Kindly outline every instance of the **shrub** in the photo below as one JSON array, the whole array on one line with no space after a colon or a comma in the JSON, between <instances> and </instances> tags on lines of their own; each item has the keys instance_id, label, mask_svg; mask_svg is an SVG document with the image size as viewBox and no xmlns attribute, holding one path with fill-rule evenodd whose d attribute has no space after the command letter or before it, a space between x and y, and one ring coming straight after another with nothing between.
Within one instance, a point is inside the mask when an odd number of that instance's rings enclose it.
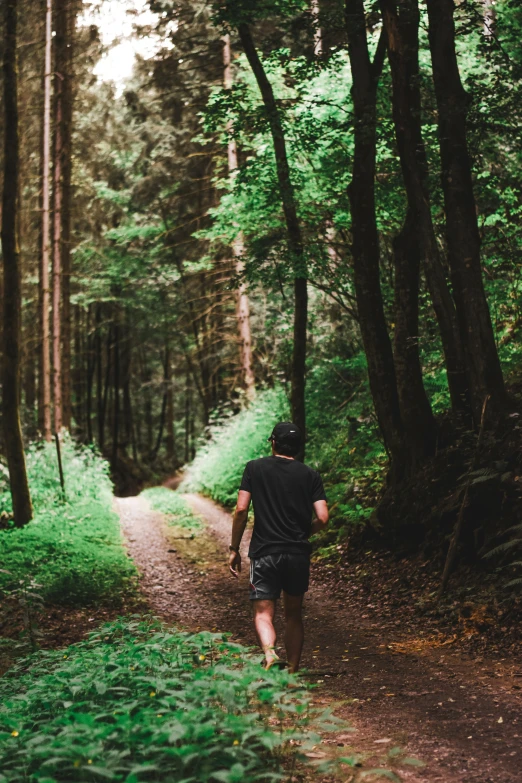
<instances>
[{"instance_id":1,"label":"shrub","mask_svg":"<svg viewBox=\"0 0 522 783\"><path fill-rule=\"evenodd\" d=\"M136 572L124 549L117 515L111 510L112 490L108 464L90 447L75 447L70 438L64 438L62 450L66 488L66 501L62 498L56 462L56 453L52 444L30 448L27 457L27 465L35 512L34 520L21 529L10 527L0 532L0 591L9 592L30 581L39 585L39 591L47 602L75 605L88 605L101 600L118 604ZM0 506L7 514L12 509L9 490L4 485L0 500Z\"/></svg>"},{"instance_id":2,"label":"shrub","mask_svg":"<svg viewBox=\"0 0 522 783\"><path fill-rule=\"evenodd\" d=\"M187 470L187 475L180 488L181 491L194 491L201 492L226 505L232 505L235 501L246 462L270 454L270 449L267 439L276 423L289 417L286 395L281 387L261 392L251 406L225 422L214 425L211 432L211 439L200 447L194 461Z\"/></svg>"},{"instance_id":3,"label":"shrub","mask_svg":"<svg viewBox=\"0 0 522 783\"><path fill-rule=\"evenodd\" d=\"M297 739L295 717L305 717L309 706L302 689L289 691L286 686L296 678L284 672L266 672L248 656L246 649L208 632L191 635L167 629L156 622L135 619L112 622L86 640L63 651L41 652L23 661L0 680L0 779L1 783L68 781L80 783L99 780L168 783L220 781L227 783L242 783L280 779L281 769L278 754L291 735Z\"/></svg>"}]
</instances>

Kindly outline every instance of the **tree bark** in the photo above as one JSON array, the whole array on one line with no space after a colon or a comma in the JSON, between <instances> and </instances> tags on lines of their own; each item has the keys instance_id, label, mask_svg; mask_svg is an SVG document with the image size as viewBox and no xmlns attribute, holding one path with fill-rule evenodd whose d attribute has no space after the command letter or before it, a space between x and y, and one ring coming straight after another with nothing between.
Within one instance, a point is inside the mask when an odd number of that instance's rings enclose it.
<instances>
[{"instance_id":1,"label":"tree bark","mask_svg":"<svg viewBox=\"0 0 522 783\"><path fill-rule=\"evenodd\" d=\"M39 398L42 408L40 419L43 426L43 434L46 441L50 442L52 437L51 394L50 329L50 176L50 158L51 140L50 129L51 107L51 81L52 13L51 0L47 0L46 7L44 89L43 135L42 148L42 229L40 275L40 308L41 352L40 365L41 369Z\"/></svg>"},{"instance_id":2,"label":"tree bark","mask_svg":"<svg viewBox=\"0 0 522 783\"><path fill-rule=\"evenodd\" d=\"M119 340L120 336L120 327L118 321L118 313L113 329L113 387L114 391L113 404L112 441L112 450L111 465L114 471L117 464L119 449L120 421L120 344Z\"/></svg>"},{"instance_id":3,"label":"tree bark","mask_svg":"<svg viewBox=\"0 0 522 783\"><path fill-rule=\"evenodd\" d=\"M394 241L394 261L395 267L394 296L394 357L401 414L403 420L408 452L408 472L413 473L415 468L422 459L434 453L436 440L436 423L424 387L419 351L419 292L420 260L416 216L414 212L409 210L403 228Z\"/></svg>"},{"instance_id":4,"label":"tree bark","mask_svg":"<svg viewBox=\"0 0 522 783\"><path fill-rule=\"evenodd\" d=\"M235 259L235 270L240 281L237 293L237 301L236 310L238 326L240 350L240 358L243 382L247 399L251 402L255 397L255 378L253 370L252 351L252 341L250 323L250 305L246 286L243 280L244 268L243 256L244 246L242 235L240 233L233 244L233 251ZM225 89L230 89L233 83L231 65L232 55L231 51L230 36L226 35L223 40L224 82ZM238 168L237 146L234 138L230 135L228 143L228 165L229 175L233 176ZM228 130L230 134L232 130L229 126Z\"/></svg>"},{"instance_id":5,"label":"tree bark","mask_svg":"<svg viewBox=\"0 0 522 783\"><path fill-rule=\"evenodd\" d=\"M166 453L169 460L175 459L175 439L174 416L174 392L172 382L171 352L168 340L167 339L165 354L165 376L167 400L166 421Z\"/></svg>"},{"instance_id":6,"label":"tree bark","mask_svg":"<svg viewBox=\"0 0 522 783\"><path fill-rule=\"evenodd\" d=\"M249 26L243 23L237 26L241 42L261 93L271 131L275 156L277 174L286 227L288 246L293 267L295 307L294 314L294 339L291 374L291 402L292 418L303 434L303 443L306 437L305 385L308 301L306 265L300 224L297 213L295 194L291 178L284 132L278 107L271 84L267 77L252 38ZM304 450L300 457L304 458Z\"/></svg>"},{"instance_id":7,"label":"tree bark","mask_svg":"<svg viewBox=\"0 0 522 783\"><path fill-rule=\"evenodd\" d=\"M465 355L469 386L475 423L479 423L484 400L489 394L491 407L498 412L506 405L505 389L488 306L483 285L480 254L480 240L473 188L471 164L467 144L467 114L469 98L461 83L455 45L454 6L453 0L427 0L429 27L429 40L438 113L438 126L442 168L441 177L445 203L448 258L460 332Z\"/></svg>"},{"instance_id":8,"label":"tree bark","mask_svg":"<svg viewBox=\"0 0 522 783\"><path fill-rule=\"evenodd\" d=\"M86 410L87 442L93 444L92 409L92 405L94 378L96 367L96 335L90 333L91 325L91 308L89 307L87 313L87 371L86 394Z\"/></svg>"},{"instance_id":9,"label":"tree bark","mask_svg":"<svg viewBox=\"0 0 522 783\"><path fill-rule=\"evenodd\" d=\"M59 433L63 425L62 388L62 234L64 131L64 56L67 48L66 17L68 0L56 0L56 27L54 40L55 54L54 89L54 144L53 167L53 258L52 287L52 340L53 374L54 430Z\"/></svg>"},{"instance_id":10,"label":"tree bark","mask_svg":"<svg viewBox=\"0 0 522 783\"><path fill-rule=\"evenodd\" d=\"M416 234L419 259L423 261L427 281L439 327L444 351L450 393L453 410L468 410L468 393L463 353L454 304L448 286L438 247L431 214L427 159L422 134L418 50L419 10L417 0L380 0L393 85L393 113L397 143L408 202L408 223ZM421 412L426 406L420 399L416 407L420 425L425 421L427 442L434 443L428 432L434 432L434 421L429 422ZM420 395L422 387L422 377L415 380ZM398 378L399 392L403 381ZM407 419L413 424L410 414Z\"/></svg>"},{"instance_id":11,"label":"tree bark","mask_svg":"<svg viewBox=\"0 0 522 783\"><path fill-rule=\"evenodd\" d=\"M4 172L1 235L3 259L4 287L3 320L3 364L2 397L3 430L8 467L15 525L21 527L32 519L33 513L26 468L20 421L20 352L21 330L21 283L20 254L18 236L19 151L17 42L18 9L17 0L5 0L3 69L4 81Z\"/></svg>"},{"instance_id":12,"label":"tree bark","mask_svg":"<svg viewBox=\"0 0 522 783\"><path fill-rule=\"evenodd\" d=\"M77 4L75 0L58 0L56 11L56 35L55 39L56 55L56 79L61 78L62 130L61 181L62 197L61 228L62 304L62 401L63 425L70 430L72 413L71 365L71 201L73 106L73 58Z\"/></svg>"},{"instance_id":13,"label":"tree bark","mask_svg":"<svg viewBox=\"0 0 522 783\"><path fill-rule=\"evenodd\" d=\"M370 61L363 0L345 0L345 15L353 83L352 90L354 117L354 152L352 181L349 188L352 222L352 246L354 270L354 281L362 338L367 360L370 386L378 421L390 459L392 480L399 480L405 473L408 460L405 451L404 429L401 416L392 347L385 318L380 281L380 255L375 206L376 136L376 110L377 88L385 53L385 40L381 35L374 63Z\"/></svg>"},{"instance_id":14,"label":"tree bark","mask_svg":"<svg viewBox=\"0 0 522 783\"><path fill-rule=\"evenodd\" d=\"M184 428L184 461L186 465L189 461L190 457L190 429L191 407L191 371L187 362L185 384L185 405Z\"/></svg>"}]
</instances>

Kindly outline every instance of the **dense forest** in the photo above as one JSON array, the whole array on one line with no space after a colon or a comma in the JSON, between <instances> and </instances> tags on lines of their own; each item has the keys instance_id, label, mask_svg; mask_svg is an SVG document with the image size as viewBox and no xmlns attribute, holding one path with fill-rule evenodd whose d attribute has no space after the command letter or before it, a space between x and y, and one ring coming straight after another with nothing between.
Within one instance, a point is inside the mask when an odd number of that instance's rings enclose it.
<instances>
[{"instance_id":1,"label":"dense forest","mask_svg":"<svg viewBox=\"0 0 522 783\"><path fill-rule=\"evenodd\" d=\"M339 526L359 522L372 507L383 526L404 523L408 489L431 471L428 481L452 490L467 470L485 481L500 503L515 499L517 485L499 477L516 474L517 367L520 326L519 224L520 10L515 2L376 2L150 3L156 26L135 33L158 37L157 54L137 62L133 76L121 88L92 76L103 50L97 27L85 24L81 2L45 3L33 14L23 1L5 4L4 35L4 414L3 449L12 478L16 525L31 518L20 437L28 444L67 430L79 443L94 444L108 458L120 492L130 492L189 463L230 418L267 396L267 417L286 412L307 434L307 457L325 472L339 510ZM463 520L482 547L503 529L496 504L493 530L480 519ZM426 505L414 512L426 517L434 493L427 490ZM482 429L484 458L475 453L477 433ZM442 532L447 536L453 520L446 511ZM255 454L264 440L249 439Z\"/></svg>"},{"instance_id":2,"label":"dense forest","mask_svg":"<svg viewBox=\"0 0 522 783\"><path fill-rule=\"evenodd\" d=\"M136 57L132 76L120 83L95 75L108 52L96 14L118 0L2 0L0 26L2 69L0 107L2 425L0 435L0 592L12 623L22 594L25 628L34 646L33 618L44 606L111 604L126 607L137 575L121 549L110 494L125 498L162 483L233 506L246 460L268 454L267 438L277 420L293 420L307 436L301 459L322 473L331 509L331 526L315 540L315 556L329 574L382 561L382 570L365 585L398 581L405 557L414 585L436 603L451 583L459 601L480 594L490 616L506 611L511 639L521 602L522 256L522 4L513 0L146 0L146 22L129 2L134 40L154 40L154 54ZM193 522L189 509L163 497L158 510L175 514L182 531ZM190 777L194 780L262 780L236 771L239 777ZM132 629L114 631L122 646ZM484 624L495 634L500 622L487 619ZM185 654L201 654L203 640ZM80 533L86 517L92 532ZM462 622L462 606L451 609Z\"/></svg>"}]
</instances>

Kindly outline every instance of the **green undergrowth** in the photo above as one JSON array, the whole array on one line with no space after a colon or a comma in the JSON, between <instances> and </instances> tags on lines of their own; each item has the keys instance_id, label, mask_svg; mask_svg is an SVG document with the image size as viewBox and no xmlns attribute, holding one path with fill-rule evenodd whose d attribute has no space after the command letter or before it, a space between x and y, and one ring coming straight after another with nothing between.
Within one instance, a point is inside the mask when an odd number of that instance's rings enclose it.
<instances>
[{"instance_id":1,"label":"green undergrowth","mask_svg":"<svg viewBox=\"0 0 522 783\"><path fill-rule=\"evenodd\" d=\"M112 489L108 465L92 448L75 446L70 438L64 436L62 448L66 493L65 500L60 489L56 452L53 444L34 446L28 450L27 459L28 474L35 512L33 521L21 529L15 528L9 520L12 507L6 478L0 486L0 506L5 527L0 530L0 596L25 590L27 586L46 602L79 606L102 602L119 605L125 593L132 589L136 572L123 547L118 518L112 510Z\"/></svg>"},{"instance_id":2,"label":"green undergrowth","mask_svg":"<svg viewBox=\"0 0 522 783\"><path fill-rule=\"evenodd\" d=\"M301 681L283 671L264 671L247 649L217 634L204 632L192 635L167 628L156 621L130 617L107 624L84 641L60 651L41 651L21 661L0 679L0 783L47 783L103 781L171 783L244 783L282 779L282 764L291 748L290 740L300 741L302 751L320 739L306 729L310 716L309 697ZM325 714L321 729L335 728L335 719Z\"/></svg>"},{"instance_id":3,"label":"green undergrowth","mask_svg":"<svg viewBox=\"0 0 522 783\"><path fill-rule=\"evenodd\" d=\"M203 529L203 522L192 511L187 503L180 494L164 487L155 487L144 490L140 495L149 502L153 510L157 511L165 515L169 524L196 532Z\"/></svg>"},{"instance_id":4,"label":"green undergrowth","mask_svg":"<svg viewBox=\"0 0 522 783\"><path fill-rule=\"evenodd\" d=\"M269 455L270 449L267 440L275 423L289 417L287 400L283 390L279 387L261 392L252 404L235 416L216 421L211 430L211 439L200 446L194 460L188 469L180 490L200 492L227 506L234 505L246 461Z\"/></svg>"},{"instance_id":5,"label":"green undergrowth","mask_svg":"<svg viewBox=\"0 0 522 783\"><path fill-rule=\"evenodd\" d=\"M344 360L339 358L317 363L308 370L306 407L308 426L306 463L321 472L326 488L331 511L331 525L315 540L318 555L330 555L353 530L363 526L371 513L384 479L386 456L374 416L366 378L365 358L361 353ZM246 461L271 454L267 439L276 422L289 418L289 404L284 390L279 387L260 392L252 405L235 416L216 422L210 429L210 438L201 445L192 464L188 468L181 490L201 492L230 507L235 503Z\"/></svg>"}]
</instances>

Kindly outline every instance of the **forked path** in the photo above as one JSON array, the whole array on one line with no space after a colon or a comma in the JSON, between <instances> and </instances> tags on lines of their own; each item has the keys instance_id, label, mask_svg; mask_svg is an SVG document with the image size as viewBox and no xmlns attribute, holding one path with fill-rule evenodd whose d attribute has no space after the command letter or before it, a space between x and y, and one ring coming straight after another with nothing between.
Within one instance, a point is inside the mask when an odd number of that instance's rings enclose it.
<instances>
[{"instance_id":1,"label":"forked path","mask_svg":"<svg viewBox=\"0 0 522 783\"><path fill-rule=\"evenodd\" d=\"M474 662L467 656L436 649L410 653L394 651L410 647L394 644L405 640L398 631L395 636L364 616L366 607L338 598L322 585L313 583L305 605L306 639L303 662L312 681L322 685L316 692L317 703L343 702L335 711L356 729L352 736L345 733L326 741L342 747L343 754L362 753L368 766L391 766L406 781L442 783L522 783L522 673L495 661ZM192 540L182 535L175 539L164 523L162 515L152 512L143 498L129 498L116 500L129 550L141 572L142 591L155 612L188 628L227 631L244 644L255 644L248 602L248 568L245 562L239 583L227 574L226 562L231 522L230 515L209 500L196 495L186 495L186 499L206 524L205 533ZM424 768L389 760L387 753L399 746L410 756L426 762Z\"/></svg>"}]
</instances>

